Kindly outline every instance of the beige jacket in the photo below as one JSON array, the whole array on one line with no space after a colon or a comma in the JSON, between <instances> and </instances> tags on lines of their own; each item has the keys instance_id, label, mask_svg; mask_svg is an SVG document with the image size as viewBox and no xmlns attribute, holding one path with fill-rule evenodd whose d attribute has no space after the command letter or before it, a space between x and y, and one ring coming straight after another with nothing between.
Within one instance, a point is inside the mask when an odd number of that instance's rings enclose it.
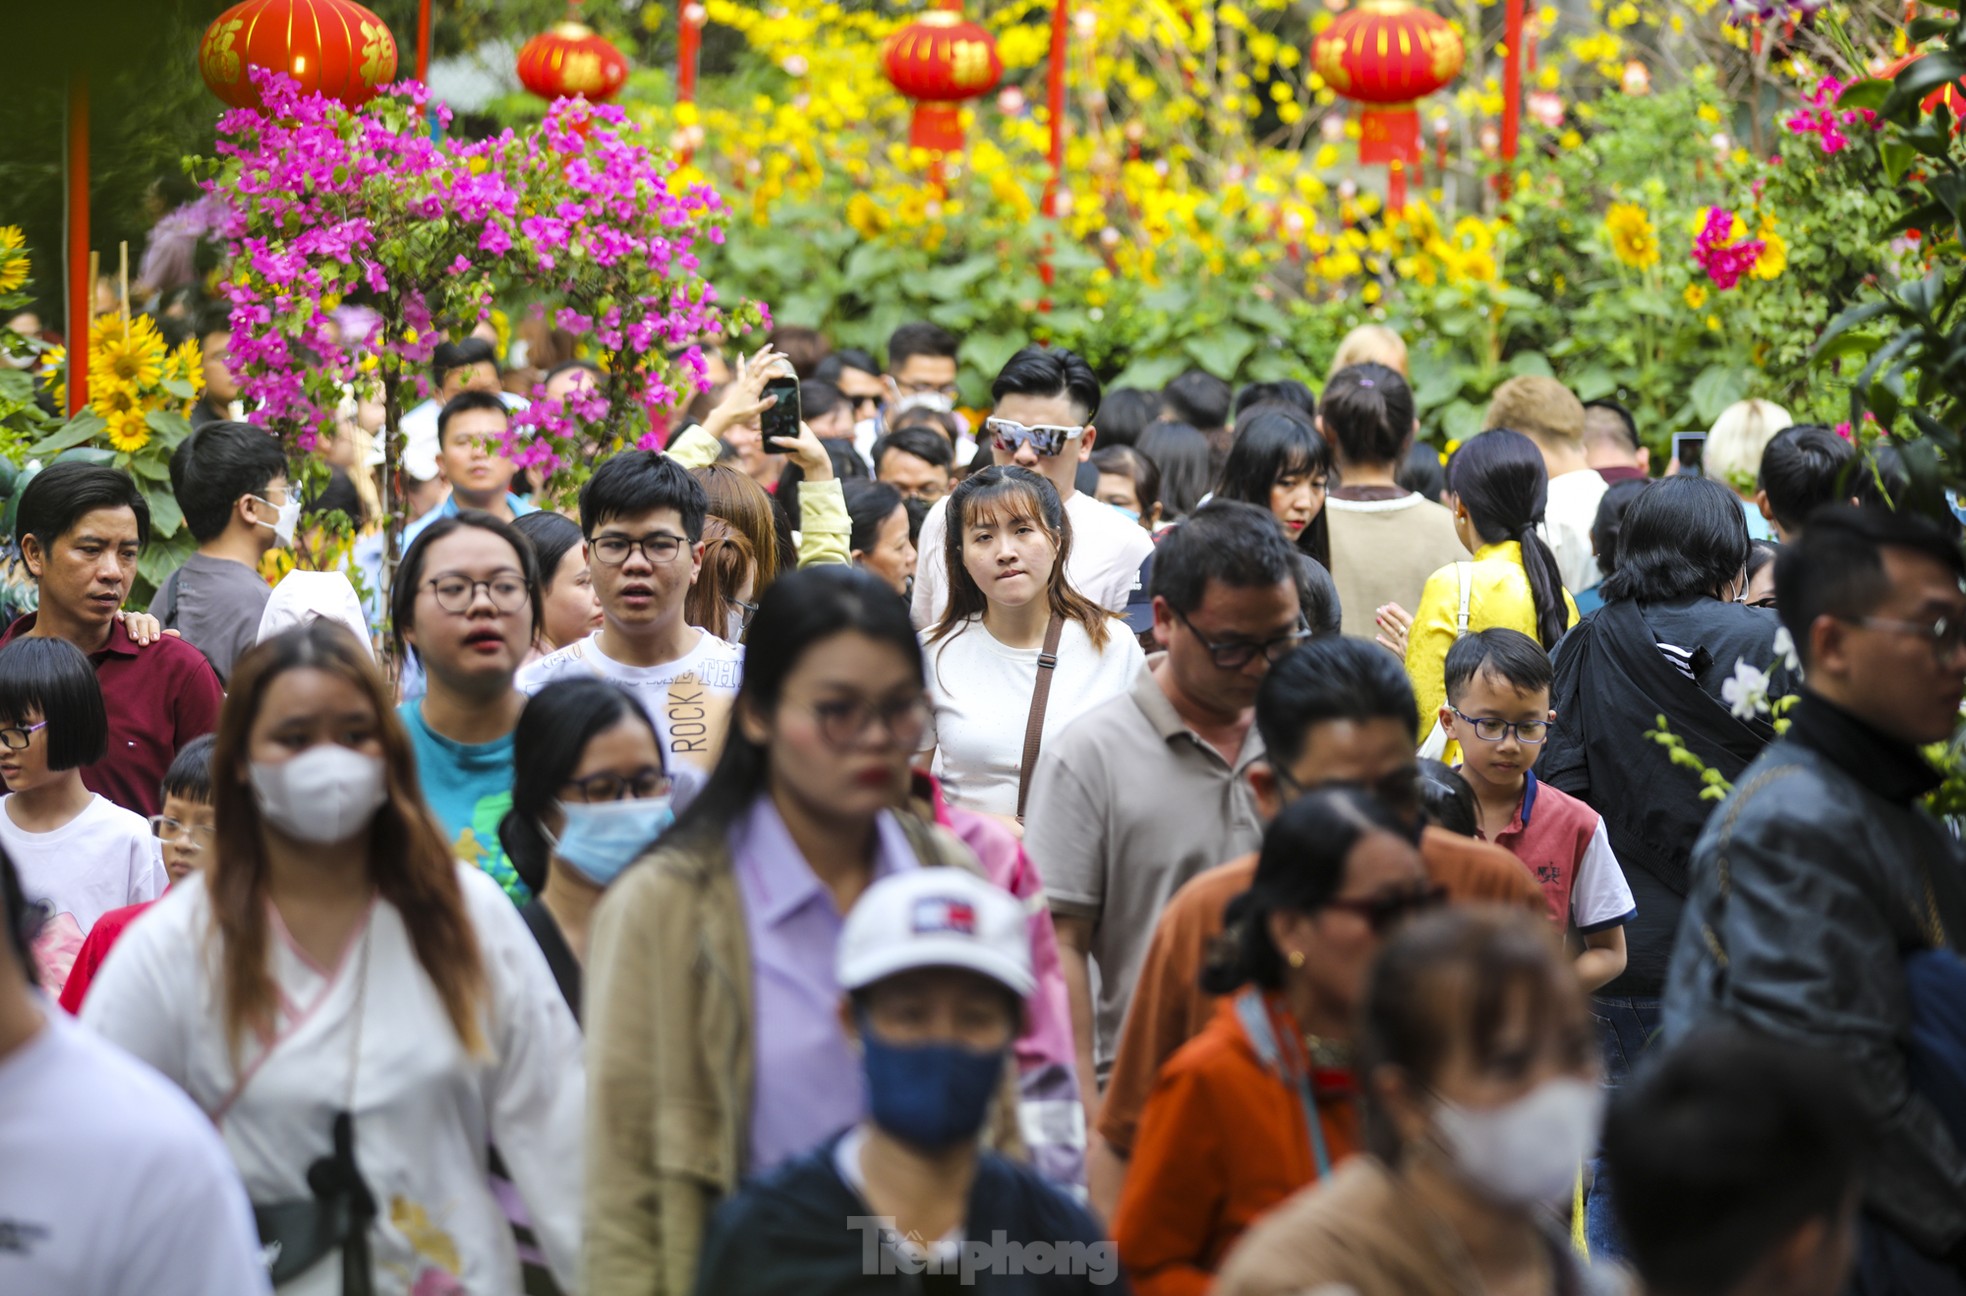
<instances>
[{"instance_id":1,"label":"beige jacket","mask_svg":"<svg viewBox=\"0 0 1966 1296\"><path fill-rule=\"evenodd\" d=\"M734 1188L744 1165L754 1076L751 958L742 904L725 838L719 836L659 845L627 870L607 892L592 929L583 1000L588 1087L585 1226L581 1291L587 1296L685 1296L693 1287L702 1237L713 1210ZM907 813L897 816L922 864L981 870L967 848L949 833ZM1020 1157L1014 1068L1007 1068L990 1138L993 1147Z\"/></svg>"}]
</instances>

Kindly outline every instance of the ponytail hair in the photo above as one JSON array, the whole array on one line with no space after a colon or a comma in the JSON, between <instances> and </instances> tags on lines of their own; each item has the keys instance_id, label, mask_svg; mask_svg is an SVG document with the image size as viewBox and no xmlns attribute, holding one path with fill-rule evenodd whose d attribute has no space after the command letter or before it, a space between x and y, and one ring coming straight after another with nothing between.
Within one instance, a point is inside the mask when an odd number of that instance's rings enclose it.
<instances>
[{"instance_id":1,"label":"ponytail hair","mask_svg":"<svg viewBox=\"0 0 1966 1296\"><path fill-rule=\"evenodd\" d=\"M1343 887L1350 858L1361 839L1382 832L1412 843L1418 828L1396 819L1376 798L1355 787L1334 786L1309 792L1288 805L1266 830L1252 886L1227 905L1224 929L1201 974L1201 987L1211 995L1229 995L1249 983L1271 991L1282 987L1286 962L1270 935L1270 917L1279 912L1310 914L1322 909Z\"/></svg>"},{"instance_id":2,"label":"ponytail hair","mask_svg":"<svg viewBox=\"0 0 1966 1296\"><path fill-rule=\"evenodd\" d=\"M1448 488L1467 511L1475 531L1486 544L1518 541L1536 615L1537 638L1546 650L1552 649L1568 627L1569 618L1561 575L1553 553L1536 528L1544 521L1548 487L1547 471L1541 452L1528 436L1500 427L1482 433L1462 444L1448 465Z\"/></svg>"}]
</instances>

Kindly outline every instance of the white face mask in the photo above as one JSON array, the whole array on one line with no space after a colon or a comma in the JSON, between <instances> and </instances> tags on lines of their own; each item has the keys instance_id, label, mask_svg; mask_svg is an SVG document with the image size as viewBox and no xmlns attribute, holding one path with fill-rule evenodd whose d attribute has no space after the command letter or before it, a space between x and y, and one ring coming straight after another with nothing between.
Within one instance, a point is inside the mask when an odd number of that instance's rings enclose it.
<instances>
[{"instance_id":1,"label":"white face mask","mask_svg":"<svg viewBox=\"0 0 1966 1296\"><path fill-rule=\"evenodd\" d=\"M250 779L260 811L279 830L296 840L324 845L347 841L365 831L388 794L383 760L333 743L318 744L287 761L276 763L251 762Z\"/></svg>"},{"instance_id":2,"label":"white face mask","mask_svg":"<svg viewBox=\"0 0 1966 1296\"><path fill-rule=\"evenodd\" d=\"M1601 1086L1572 1077L1561 1077L1547 1081L1512 1103L1486 1110L1467 1109L1443 1102L1435 1115L1435 1127L1460 1177L1497 1202L1512 1206L1537 1206L1553 1204L1572 1191L1581 1164L1596 1149L1605 1099Z\"/></svg>"},{"instance_id":3,"label":"white face mask","mask_svg":"<svg viewBox=\"0 0 1966 1296\"><path fill-rule=\"evenodd\" d=\"M262 497L254 496L248 497L259 503L276 510L276 520L270 524L255 518L256 525L267 526L274 530L276 541L283 547L291 547L294 540L301 507L301 500L290 491L286 503L276 506Z\"/></svg>"}]
</instances>

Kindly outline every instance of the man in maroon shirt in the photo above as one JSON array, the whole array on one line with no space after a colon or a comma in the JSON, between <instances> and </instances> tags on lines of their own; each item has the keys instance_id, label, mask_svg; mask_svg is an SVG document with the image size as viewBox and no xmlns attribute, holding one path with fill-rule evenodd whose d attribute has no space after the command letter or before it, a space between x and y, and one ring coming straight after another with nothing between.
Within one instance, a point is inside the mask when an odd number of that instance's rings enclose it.
<instances>
[{"instance_id":1,"label":"man in maroon shirt","mask_svg":"<svg viewBox=\"0 0 1966 1296\"><path fill-rule=\"evenodd\" d=\"M131 478L113 468L78 462L62 462L50 466L32 478L17 503L16 539L39 594L39 610L17 619L0 638L0 647L18 636L47 635L65 638L88 654L97 672L109 718L109 744L104 759L81 769L86 787L146 818L159 812L161 780L177 751L190 740L215 729L224 693L209 662L194 646L168 634L142 647L116 619L136 575L137 558L149 535L149 509Z\"/></svg>"}]
</instances>

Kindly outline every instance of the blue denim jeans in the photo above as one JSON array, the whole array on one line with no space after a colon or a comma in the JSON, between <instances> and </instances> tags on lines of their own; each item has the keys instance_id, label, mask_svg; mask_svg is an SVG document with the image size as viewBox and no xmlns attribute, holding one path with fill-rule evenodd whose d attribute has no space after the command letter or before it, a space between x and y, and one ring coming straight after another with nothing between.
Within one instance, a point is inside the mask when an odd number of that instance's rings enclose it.
<instances>
[{"instance_id":1,"label":"blue denim jeans","mask_svg":"<svg viewBox=\"0 0 1966 1296\"><path fill-rule=\"evenodd\" d=\"M1614 1090L1625 1082L1659 1029L1660 999L1648 997L1592 997L1591 1010L1599 1032L1607 1087ZM1586 1201L1586 1235L1593 1261L1614 1261L1623 1259L1623 1250L1615 1230L1602 1158L1592 1161L1590 1185Z\"/></svg>"}]
</instances>

